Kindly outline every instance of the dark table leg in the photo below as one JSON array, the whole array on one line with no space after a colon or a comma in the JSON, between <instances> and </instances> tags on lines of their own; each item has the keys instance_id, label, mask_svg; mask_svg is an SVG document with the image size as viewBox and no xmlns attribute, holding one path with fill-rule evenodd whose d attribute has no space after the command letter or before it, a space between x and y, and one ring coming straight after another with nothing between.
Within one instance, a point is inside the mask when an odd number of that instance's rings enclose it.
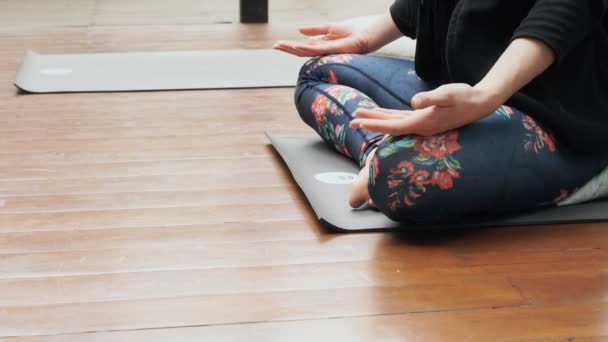
<instances>
[{"instance_id":1,"label":"dark table leg","mask_svg":"<svg viewBox=\"0 0 608 342\"><path fill-rule=\"evenodd\" d=\"M268 23L268 0L240 0L240 23Z\"/></svg>"}]
</instances>

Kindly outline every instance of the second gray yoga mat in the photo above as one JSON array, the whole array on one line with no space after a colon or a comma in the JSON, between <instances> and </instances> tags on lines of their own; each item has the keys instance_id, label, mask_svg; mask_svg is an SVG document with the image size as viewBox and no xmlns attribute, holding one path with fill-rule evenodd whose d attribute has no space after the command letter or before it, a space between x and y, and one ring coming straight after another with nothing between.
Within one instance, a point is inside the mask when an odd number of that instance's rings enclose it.
<instances>
[{"instance_id":1,"label":"second gray yoga mat","mask_svg":"<svg viewBox=\"0 0 608 342\"><path fill-rule=\"evenodd\" d=\"M347 203L347 197L350 190L350 185L358 173L358 168L356 164L330 149L319 138L302 138L280 137L267 133L271 142L286 164L297 183L304 193L321 223L331 229L339 231L369 231L407 229L417 229L422 227L402 225L373 210L356 211L350 208ZM608 201L599 201L580 205L561 207L504 218L454 225L451 227L474 227L530 225L608 221Z\"/></svg>"},{"instance_id":2,"label":"second gray yoga mat","mask_svg":"<svg viewBox=\"0 0 608 342\"><path fill-rule=\"evenodd\" d=\"M296 85L298 71L307 59L268 49L249 50L218 50L196 51L152 52L76 54L46 55L28 51L18 73L15 85L23 91L33 93L141 91L165 90L287 87Z\"/></svg>"}]
</instances>

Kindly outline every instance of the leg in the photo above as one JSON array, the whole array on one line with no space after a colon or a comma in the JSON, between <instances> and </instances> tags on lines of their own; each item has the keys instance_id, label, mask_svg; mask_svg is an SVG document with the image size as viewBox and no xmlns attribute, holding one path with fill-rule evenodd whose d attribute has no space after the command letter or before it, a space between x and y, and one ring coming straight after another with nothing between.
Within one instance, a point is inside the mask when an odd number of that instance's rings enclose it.
<instances>
[{"instance_id":1,"label":"leg","mask_svg":"<svg viewBox=\"0 0 608 342\"><path fill-rule=\"evenodd\" d=\"M608 159L606 152L589 155L575 154L559 147L552 136L530 117L509 107L503 106L488 118L464 127L432 137L408 136L390 137L381 143L372 162L370 173L369 193L377 208L394 220L420 224L454 223L475 216L507 214L551 206L576 188L581 186L604 168Z\"/></svg>"},{"instance_id":2,"label":"leg","mask_svg":"<svg viewBox=\"0 0 608 342\"><path fill-rule=\"evenodd\" d=\"M429 85L418 78L414 71L414 62L383 57L355 55L331 55L310 60L301 70L295 96L296 106L303 120L311 127L316 130L326 143L363 166L367 155L381 138L382 134L349 128L349 123L353 118L353 113L359 108L374 108L378 106L396 109L410 109L410 99L418 92L430 89Z\"/></svg>"}]
</instances>

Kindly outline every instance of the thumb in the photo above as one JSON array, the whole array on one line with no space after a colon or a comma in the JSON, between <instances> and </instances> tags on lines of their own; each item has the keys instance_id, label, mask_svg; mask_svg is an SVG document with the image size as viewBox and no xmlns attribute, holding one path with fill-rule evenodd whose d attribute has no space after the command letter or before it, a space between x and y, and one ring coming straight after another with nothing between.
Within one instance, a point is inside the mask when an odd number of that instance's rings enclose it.
<instances>
[{"instance_id":1,"label":"thumb","mask_svg":"<svg viewBox=\"0 0 608 342\"><path fill-rule=\"evenodd\" d=\"M330 25L328 24L323 24L325 25L307 26L299 28L299 32L303 34L304 35L309 36L326 35L329 31Z\"/></svg>"},{"instance_id":2,"label":"thumb","mask_svg":"<svg viewBox=\"0 0 608 342\"><path fill-rule=\"evenodd\" d=\"M412 107L415 109L421 109L426 108L432 106L447 106L452 105L454 101L452 92L442 86L436 89L431 91L419 93L412 98Z\"/></svg>"}]
</instances>

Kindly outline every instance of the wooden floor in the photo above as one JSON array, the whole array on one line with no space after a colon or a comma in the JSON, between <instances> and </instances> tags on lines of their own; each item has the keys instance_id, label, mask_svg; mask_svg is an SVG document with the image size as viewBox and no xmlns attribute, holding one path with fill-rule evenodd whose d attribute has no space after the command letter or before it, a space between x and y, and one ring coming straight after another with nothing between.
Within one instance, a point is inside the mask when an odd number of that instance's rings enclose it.
<instances>
[{"instance_id":1,"label":"wooden floor","mask_svg":"<svg viewBox=\"0 0 608 342\"><path fill-rule=\"evenodd\" d=\"M264 129L300 135L312 134L298 119L292 104L292 89L276 89L100 94L18 95L12 84L23 53L28 48L44 52L69 52L266 47L275 39L294 37L294 23L316 22L383 8L391 1L380 1L361 9L345 1L271 1L271 25L245 26L226 23L235 20L237 2L197 0L155 1L94 0L72 1L0 0L0 335L3 341L356 341L405 340L428 341L608 341L608 224L491 229L472 231L398 235L386 234L334 235L323 230L263 134Z\"/></svg>"}]
</instances>

